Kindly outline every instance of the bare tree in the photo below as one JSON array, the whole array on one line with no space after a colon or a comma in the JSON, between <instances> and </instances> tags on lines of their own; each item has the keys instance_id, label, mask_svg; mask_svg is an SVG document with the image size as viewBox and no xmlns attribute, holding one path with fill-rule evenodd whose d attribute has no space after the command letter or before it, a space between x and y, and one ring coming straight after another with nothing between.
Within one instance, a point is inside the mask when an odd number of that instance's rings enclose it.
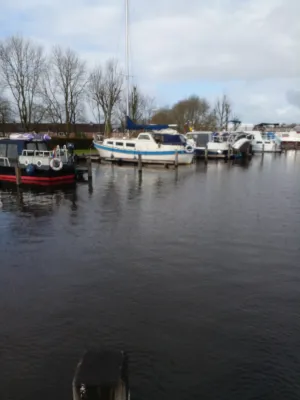
<instances>
[{"instance_id":1,"label":"bare tree","mask_svg":"<svg viewBox=\"0 0 300 400\"><path fill-rule=\"evenodd\" d=\"M44 106L46 111L44 117L48 122L55 124L63 124L64 120L64 106L61 94L59 89L56 85L54 76L52 76L53 71L50 64L45 72L45 76L41 85L40 91L43 101Z\"/></svg>"},{"instance_id":2,"label":"bare tree","mask_svg":"<svg viewBox=\"0 0 300 400\"><path fill-rule=\"evenodd\" d=\"M89 77L87 90L89 98L96 109L102 110L105 122L105 134L109 134L112 130L112 119L113 113L117 104L120 99L123 83L123 77L117 62L113 59L108 61L105 67L98 66L92 71Z\"/></svg>"},{"instance_id":3,"label":"bare tree","mask_svg":"<svg viewBox=\"0 0 300 400\"><path fill-rule=\"evenodd\" d=\"M39 84L44 72L45 62L42 47L37 45L31 41L18 36L12 36L0 44L0 63L2 79L6 89L10 91L19 115L21 124L26 131L30 130L32 120L33 106L39 94Z\"/></svg>"},{"instance_id":4,"label":"bare tree","mask_svg":"<svg viewBox=\"0 0 300 400\"><path fill-rule=\"evenodd\" d=\"M60 47L54 47L45 81L42 87L43 97L47 106L47 111L49 116L53 122L65 122L68 135L71 130L71 125L83 119L84 105L84 93L86 82L86 68L84 63L73 50L69 49L64 50Z\"/></svg>"},{"instance_id":5,"label":"bare tree","mask_svg":"<svg viewBox=\"0 0 300 400\"><path fill-rule=\"evenodd\" d=\"M232 109L230 100L229 99L226 95L223 95L222 99L218 98L214 109L218 129L223 130L223 129L228 130L228 125L230 117L232 113Z\"/></svg>"},{"instance_id":6,"label":"bare tree","mask_svg":"<svg viewBox=\"0 0 300 400\"><path fill-rule=\"evenodd\" d=\"M10 101L4 97L0 95L0 124L3 125L7 123L12 122L14 113L13 112L12 106Z\"/></svg>"},{"instance_id":7,"label":"bare tree","mask_svg":"<svg viewBox=\"0 0 300 400\"><path fill-rule=\"evenodd\" d=\"M87 94L87 100L95 122L99 125L99 133L101 128L102 110L100 104L95 102L92 97L91 98L89 91Z\"/></svg>"}]
</instances>

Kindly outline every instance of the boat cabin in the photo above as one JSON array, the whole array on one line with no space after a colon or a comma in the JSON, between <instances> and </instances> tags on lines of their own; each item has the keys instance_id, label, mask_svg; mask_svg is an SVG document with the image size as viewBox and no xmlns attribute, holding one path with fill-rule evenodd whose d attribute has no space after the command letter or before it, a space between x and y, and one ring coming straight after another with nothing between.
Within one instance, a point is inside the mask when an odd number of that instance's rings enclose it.
<instances>
[{"instance_id":1,"label":"boat cabin","mask_svg":"<svg viewBox=\"0 0 300 400\"><path fill-rule=\"evenodd\" d=\"M201 132L190 132L186 134L187 139L189 140L193 140L196 148L205 148L208 142L210 141L211 137L211 132L205 131Z\"/></svg>"},{"instance_id":2,"label":"boat cabin","mask_svg":"<svg viewBox=\"0 0 300 400\"><path fill-rule=\"evenodd\" d=\"M127 149L127 150L134 149L139 142L147 143L151 143L161 145L170 145L183 146L186 144L186 140L183 135L177 133L175 134L154 132L152 133L144 132L140 133L136 139L121 139L113 138L105 139L104 145Z\"/></svg>"},{"instance_id":3,"label":"boat cabin","mask_svg":"<svg viewBox=\"0 0 300 400\"><path fill-rule=\"evenodd\" d=\"M127 357L124 352L118 351L104 351L100 352L88 351L79 363L74 376L72 388L73 390L73 400L129 400L128 371L128 362Z\"/></svg>"},{"instance_id":4,"label":"boat cabin","mask_svg":"<svg viewBox=\"0 0 300 400\"><path fill-rule=\"evenodd\" d=\"M17 160L20 155L22 155L23 150L37 151L49 151L48 146L46 141L40 140L30 140L10 139L0 139L0 157L4 158L8 158L10 161Z\"/></svg>"}]
</instances>

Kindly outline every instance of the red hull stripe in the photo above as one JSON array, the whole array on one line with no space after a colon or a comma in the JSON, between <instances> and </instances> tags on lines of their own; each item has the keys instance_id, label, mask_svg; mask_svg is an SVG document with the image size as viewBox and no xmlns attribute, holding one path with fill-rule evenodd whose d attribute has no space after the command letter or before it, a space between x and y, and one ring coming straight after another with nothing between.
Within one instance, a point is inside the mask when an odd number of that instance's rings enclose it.
<instances>
[{"instance_id":1,"label":"red hull stripe","mask_svg":"<svg viewBox=\"0 0 300 400\"><path fill-rule=\"evenodd\" d=\"M27 183L29 184L33 184L48 185L66 182L74 182L75 180L75 176L73 173L72 175L68 175L57 177L38 177L22 176L21 178L21 182L25 184ZM15 175L0 175L0 181L16 182L16 178Z\"/></svg>"}]
</instances>

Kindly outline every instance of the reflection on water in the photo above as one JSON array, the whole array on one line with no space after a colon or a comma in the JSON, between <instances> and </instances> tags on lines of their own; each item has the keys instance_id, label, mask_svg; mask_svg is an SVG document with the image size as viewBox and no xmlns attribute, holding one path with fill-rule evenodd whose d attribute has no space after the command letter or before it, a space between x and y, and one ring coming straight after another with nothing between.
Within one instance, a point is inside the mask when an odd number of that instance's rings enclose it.
<instances>
[{"instance_id":1,"label":"reflection on water","mask_svg":"<svg viewBox=\"0 0 300 400\"><path fill-rule=\"evenodd\" d=\"M94 167L93 184L80 184L75 187L41 190L0 188L0 296L1 342L0 373L1 399L9 400L54 398L58 400L71 399L71 382L77 360L87 347L109 346L128 350L130 354L130 376L133 398L143 400L162 399L298 399L300 395L298 372L300 365L299 333L300 329L299 307L300 289L299 255L300 219L300 158L293 152L280 155L255 156L249 163L208 162L177 169L145 168L141 174L134 168L103 165Z\"/></svg>"},{"instance_id":2,"label":"reflection on water","mask_svg":"<svg viewBox=\"0 0 300 400\"><path fill-rule=\"evenodd\" d=\"M29 214L34 217L39 217L47 215L52 212L61 205L62 202L69 201L71 209L76 209L76 187L71 187L60 189L49 190L45 191L45 189L31 187L31 188L24 187L20 188L9 186L0 188L0 208L2 212L20 212Z\"/></svg>"}]
</instances>

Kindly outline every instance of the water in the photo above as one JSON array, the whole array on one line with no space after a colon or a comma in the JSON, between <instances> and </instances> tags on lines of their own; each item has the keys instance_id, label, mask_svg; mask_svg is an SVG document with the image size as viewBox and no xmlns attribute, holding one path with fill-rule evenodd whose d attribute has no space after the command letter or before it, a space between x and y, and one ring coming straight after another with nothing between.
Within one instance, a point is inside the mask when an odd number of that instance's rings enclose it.
<instances>
[{"instance_id":1,"label":"water","mask_svg":"<svg viewBox=\"0 0 300 400\"><path fill-rule=\"evenodd\" d=\"M62 400L71 399L71 382L77 361L86 348L103 346L125 349L130 353L130 380L133 400L242 399L300 399L299 371L300 365L300 241L300 154L291 152L286 155L257 157L247 166L210 162L206 169L202 164L178 170L145 169L141 181L133 168L101 166L95 170L93 188L79 184L76 189L45 193L24 192L22 197L8 191L0 191L0 322L0 376L1 400Z\"/></svg>"}]
</instances>

